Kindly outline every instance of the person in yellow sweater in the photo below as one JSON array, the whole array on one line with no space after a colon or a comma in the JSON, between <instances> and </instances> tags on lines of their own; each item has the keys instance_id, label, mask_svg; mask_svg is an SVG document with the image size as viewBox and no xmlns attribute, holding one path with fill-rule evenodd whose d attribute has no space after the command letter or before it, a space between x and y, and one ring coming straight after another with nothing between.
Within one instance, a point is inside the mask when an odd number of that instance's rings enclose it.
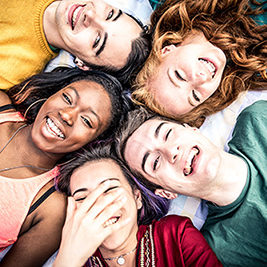
<instances>
[{"instance_id":1,"label":"person in yellow sweater","mask_svg":"<svg viewBox=\"0 0 267 267\"><path fill-rule=\"evenodd\" d=\"M127 80L132 73L136 71L137 66L144 62L149 51L149 40L143 25L137 20L118 9L107 4L102 0L88 0L84 1L74 0L64 0L60 1L50 0L12 0L0 2L0 89L7 90L12 86L21 82L32 75L41 71L47 62L56 56L59 49L63 49L69 52L74 56L76 65L83 70L94 68L100 69L114 75L123 82Z\"/></svg>"}]
</instances>

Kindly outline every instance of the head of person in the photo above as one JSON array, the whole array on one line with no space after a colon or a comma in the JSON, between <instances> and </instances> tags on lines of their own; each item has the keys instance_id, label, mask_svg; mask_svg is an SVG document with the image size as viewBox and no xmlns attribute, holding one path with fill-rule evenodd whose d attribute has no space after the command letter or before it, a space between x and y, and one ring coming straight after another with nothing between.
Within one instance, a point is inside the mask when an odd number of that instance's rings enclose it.
<instances>
[{"instance_id":1,"label":"head of person","mask_svg":"<svg viewBox=\"0 0 267 267\"><path fill-rule=\"evenodd\" d=\"M240 34L246 27L255 29L254 22L243 14L244 0L242 6L234 6L238 15L242 20L241 26L233 26L234 20L221 9L222 7L215 1L209 5L203 1L183 1L166 1L162 8L161 17L157 17L157 22L154 26L154 31L152 52L138 76L136 80L132 97L137 104L145 105L153 111L165 116L197 126L201 125L205 117L222 109L234 101L240 92L249 89L254 82L252 73L261 72L264 68L259 57L252 56L255 60L254 65L247 61L247 53L252 50L244 48L249 39L244 36L237 40L233 37ZM244 61L249 66L246 71ZM222 21L232 23L230 26ZM222 14L212 9L220 10ZM260 34L256 34L261 38Z\"/></svg>"},{"instance_id":2,"label":"head of person","mask_svg":"<svg viewBox=\"0 0 267 267\"><path fill-rule=\"evenodd\" d=\"M41 73L33 76L20 84L13 87L7 92L16 108L25 118L28 124L32 127L31 132L32 140L41 150L58 154L63 154L74 151L97 138L106 138L113 132L127 108L127 103L122 94L122 88L119 82L113 77L104 73L96 71L91 71L85 72L78 69L61 68L53 72L47 73Z\"/></svg>"},{"instance_id":3,"label":"head of person","mask_svg":"<svg viewBox=\"0 0 267 267\"><path fill-rule=\"evenodd\" d=\"M150 49L150 36L147 32L146 27L137 19L108 4L103 0L87 0L83 1L73 0L58 1L55 17L57 30L60 40L60 47L74 55L75 59L74 61L78 67L84 70L95 69L110 73L118 78L122 82L128 79L131 74L136 72L148 56Z\"/></svg>"},{"instance_id":4,"label":"head of person","mask_svg":"<svg viewBox=\"0 0 267 267\"><path fill-rule=\"evenodd\" d=\"M211 184L216 182L221 162L221 154L218 148L214 145L196 129L185 124L180 124L176 121L156 115L153 115L141 108L129 113L128 118L117 135L116 140L116 148L119 158L127 164L134 175L140 179L146 186L157 194L164 197L172 198L176 197L178 193L198 197L203 197Z\"/></svg>"},{"instance_id":5,"label":"head of person","mask_svg":"<svg viewBox=\"0 0 267 267\"><path fill-rule=\"evenodd\" d=\"M116 220L112 220L114 224L121 219L131 218L131 221L118 232L114 233L101 244L110 250L122 245L131 234L133 230L137 231L138 225L151 223L152 219L158 219L165 215L168 209L169 202L160 198L141 184L136 179L119 159L113 154L110 144L105 144L101 143L88 149L84 149L73 155L73 160L61 167L57 182L58 189L69 196L73 196L78 205L98 186L106 180L110 180L110 188L107 192L118 187L123 189L123 193L127 199L123 207L117 213Z\"/></svg>"}]
</instances>

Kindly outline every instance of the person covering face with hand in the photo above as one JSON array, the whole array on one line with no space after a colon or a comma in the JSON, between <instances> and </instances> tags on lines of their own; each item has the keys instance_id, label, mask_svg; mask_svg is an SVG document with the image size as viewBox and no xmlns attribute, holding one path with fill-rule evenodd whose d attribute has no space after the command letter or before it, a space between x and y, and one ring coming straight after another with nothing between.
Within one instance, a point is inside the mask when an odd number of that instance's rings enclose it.
<instances>
[{"instance_id":1,"label":"person covering face with hand","mask_svg":"<svg viewBox=\"0 0 267 267\"><path fill-rule=\"evenodd\" d=\"M68 266L117 266L121 265L130 266L143 266L146 261L149 266L222 266L207 244L204 238L192 224L188 218L176 216L168 216L156 221L167 213L168 201L154 194L140 184L113 154L109 145L99 145L87 151L83 150L73 156L74 160L62 167L57 182L58 188L70 196L66 222L64 227L62 240L58 254L54 263L53 267Z\"/></svg>"}]
</instances>

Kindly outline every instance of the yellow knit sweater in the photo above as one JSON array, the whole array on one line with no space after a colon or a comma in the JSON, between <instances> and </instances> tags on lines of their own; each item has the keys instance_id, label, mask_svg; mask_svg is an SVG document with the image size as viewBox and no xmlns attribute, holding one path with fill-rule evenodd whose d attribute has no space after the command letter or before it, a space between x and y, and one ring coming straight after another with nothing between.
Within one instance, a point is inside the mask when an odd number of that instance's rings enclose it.
<instances>
[{"instance_id":1,"label":"yellow knit sweater","mask_svg":"<svg viewBox=\"0 0 267 267\"><path fill-rule=\"evenodd\" d=\"M48 61L57 55L50 49L45 37L43 29L43 14L46 7L55 0L10 0L6 1L0 1L0 89L8 89L12 86L19 83L34 74L40 72Z\"/></svg>"}]
</instances>

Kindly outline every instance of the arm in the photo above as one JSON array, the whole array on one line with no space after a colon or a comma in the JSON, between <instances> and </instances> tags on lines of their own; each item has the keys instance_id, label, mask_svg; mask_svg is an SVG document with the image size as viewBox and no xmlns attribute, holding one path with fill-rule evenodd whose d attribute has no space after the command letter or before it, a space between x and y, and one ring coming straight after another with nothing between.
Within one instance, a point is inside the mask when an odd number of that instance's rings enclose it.
<instances>
[{"instance_id":1,"label":"arm","mask_svg":"<svg viewBox=\"0 0 267 267\"><path fill-rule=\"evenodd\" d=\"M4 258L0 265L1 267L18 266L22 267L31 266L37 267L42 265L56 250L59 246L61 237L61 233L65 218L65 214L66 200L64 196L57 192L55 192L47 198L32 214L27 217L21 229L26 228L25 232L21 233L17 241Z\"/></svg>"},{"instance_id":2,"label":"arm","mask_svg":"<svg viewBox=\"0 0 267 267\"><path fill-rule=\"evenodd\" d=\"M114 189L105 194L110 182L105 182L99 186L87 196L83 203L78 206L73 197L69 197L66 221L63 229L62 238L59 251L53 266L56 267L79 267L84 265L87 260L110 234L115 231L119 231L121 227L129 222L126 220L122 220L112 225L104 226L104 223L116 213L121 208L125 201L125 199L121 197L121 189Z\"/></svg>"}]
</instances>

